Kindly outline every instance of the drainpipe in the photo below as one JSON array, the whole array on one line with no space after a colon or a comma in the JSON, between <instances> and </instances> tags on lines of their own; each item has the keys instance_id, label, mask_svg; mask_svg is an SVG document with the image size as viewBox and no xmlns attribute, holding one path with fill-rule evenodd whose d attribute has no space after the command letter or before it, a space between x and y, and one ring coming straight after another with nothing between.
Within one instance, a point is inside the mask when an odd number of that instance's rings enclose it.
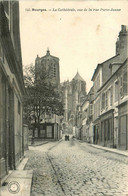
<instances>
[{"instance_id":1,"label":"drainpipe","mask_svg":"<svg viewBox=\"0 0 128 196\"><path fill-rule=\"evenodd\" d=\"M119 131L120 133L120 129L119 116L119 107L118 110L118 133L117 137L119 137L117 139L118 143L117 144L117 148L119 148L120 139L119 138L120 136ZM118 75L116 72L116 76L118 84L118 107L119 105L119 96L120 98L119 93L120 95L119 89L120 91L119 87L119 83L118 78L119 80Z\"/></svg>"}]
</instances>

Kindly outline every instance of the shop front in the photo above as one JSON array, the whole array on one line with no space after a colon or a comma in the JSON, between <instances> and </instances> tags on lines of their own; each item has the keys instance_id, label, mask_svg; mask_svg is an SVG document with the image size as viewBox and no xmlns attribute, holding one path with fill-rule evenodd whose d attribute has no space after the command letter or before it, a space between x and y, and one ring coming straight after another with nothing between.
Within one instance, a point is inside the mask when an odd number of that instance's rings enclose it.
<instances>
[{"instance_id":1,"label":"shop front","mask_svg":"<svg viewBox=\"0 0 128 196\"><path fill-rule=\"evenodd\" d=\"M100 137L99 138L100 134L100 123L99 119L94 122L93 133L93 138L94 144L99 144L100 140L99 141Z\"/></svg>"},{"instance_id":2,"label":"shop front","mask_svg":"<svg viewBox=\"0 0 128 196\"><path fill-rule=\"evenodd\" d=\"M115 110L111 110L109 111L104 114L100 116L101 127L100 132L100 144L103 146L109 147L113 147L114 145L114 116L113 111Z\"/></svg>"},{"instance_id":3,"label":"shop front","mask_svg":"<svg viewBox=\"0 0 128 196\"><path fill-rule=\"evenodd\" d=\"M40 126L40 138L45 139L53 139L54 137L54 124L50 123L46 123L48 124L44 124Z\"/></svg>"}]
</instances>

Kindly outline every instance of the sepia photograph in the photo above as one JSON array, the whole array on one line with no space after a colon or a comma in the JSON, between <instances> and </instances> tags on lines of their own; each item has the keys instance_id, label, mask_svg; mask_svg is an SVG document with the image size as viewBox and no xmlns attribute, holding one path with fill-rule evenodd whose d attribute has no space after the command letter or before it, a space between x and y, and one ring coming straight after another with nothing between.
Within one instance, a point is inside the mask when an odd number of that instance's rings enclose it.
<instances>
[{"instance_id":1,"label":"sepia photograph","mask_svg":"<svg viewBox=\"0 0 128 196\"><path fill-rule=\"evenodd\" d=\"M1 196L107 196L128 196L128 0L49 0L0 0L0 182L1 180L0 193Z\"/></svg>"}]
</instances>

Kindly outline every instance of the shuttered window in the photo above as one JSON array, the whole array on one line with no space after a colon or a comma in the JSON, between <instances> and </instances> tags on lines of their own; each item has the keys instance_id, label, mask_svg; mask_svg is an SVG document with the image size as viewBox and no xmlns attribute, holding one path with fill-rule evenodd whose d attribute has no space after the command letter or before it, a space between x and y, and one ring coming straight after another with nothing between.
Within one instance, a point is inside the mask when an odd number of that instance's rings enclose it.
<instances>
[{"instance_id":1,"label":"shuttered window","mask_svg":"<svg viewBox=\"0 0 128 196\"><path fill-rule=\"evenodd\" d=\"M120 80L120 96L122 99L123 95L123 79L121 75Z\"/></svg>"},{"instance_id":2,"label":"shuttered window","mask_svg":"<svg viewBox=\"0 0 128 196\"><path fill-rule=\"evenodd\" d=\"M122 91L123 89L123 94L124 96L127 95L128 91L127 87L128 88L127 82L128 84L128 78L126 77L128 77L127 73L127 69L124 69L123 72L123 78L122 76L123 80L123 85L122 89L123 87Z\"/></svg>"},{"instance_id":3,"label":"shuttered window","mask_svg":"<svg viewBox=\"0 0 128 196\"><path fill-rule=\"evenodd\" d=\"M102 109L105 109L105 93L103 93L102 96Z\"/></svg>"}]
</instances>

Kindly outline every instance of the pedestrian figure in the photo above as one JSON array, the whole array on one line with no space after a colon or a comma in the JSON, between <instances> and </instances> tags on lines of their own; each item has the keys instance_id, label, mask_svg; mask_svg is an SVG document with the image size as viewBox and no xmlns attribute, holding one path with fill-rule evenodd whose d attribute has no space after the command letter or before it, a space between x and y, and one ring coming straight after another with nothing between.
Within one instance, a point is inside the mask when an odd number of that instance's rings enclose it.
<instances>
[{"instance_id":1,"label":"pedestrian figure","mask_svg":"<svg viewBox=\"0 0 128 196\"><path fill-rule=\"evenodd\" d=\"M65 135L65 141L67 141L67 135Z\"/></svg>"}]
</instances>

